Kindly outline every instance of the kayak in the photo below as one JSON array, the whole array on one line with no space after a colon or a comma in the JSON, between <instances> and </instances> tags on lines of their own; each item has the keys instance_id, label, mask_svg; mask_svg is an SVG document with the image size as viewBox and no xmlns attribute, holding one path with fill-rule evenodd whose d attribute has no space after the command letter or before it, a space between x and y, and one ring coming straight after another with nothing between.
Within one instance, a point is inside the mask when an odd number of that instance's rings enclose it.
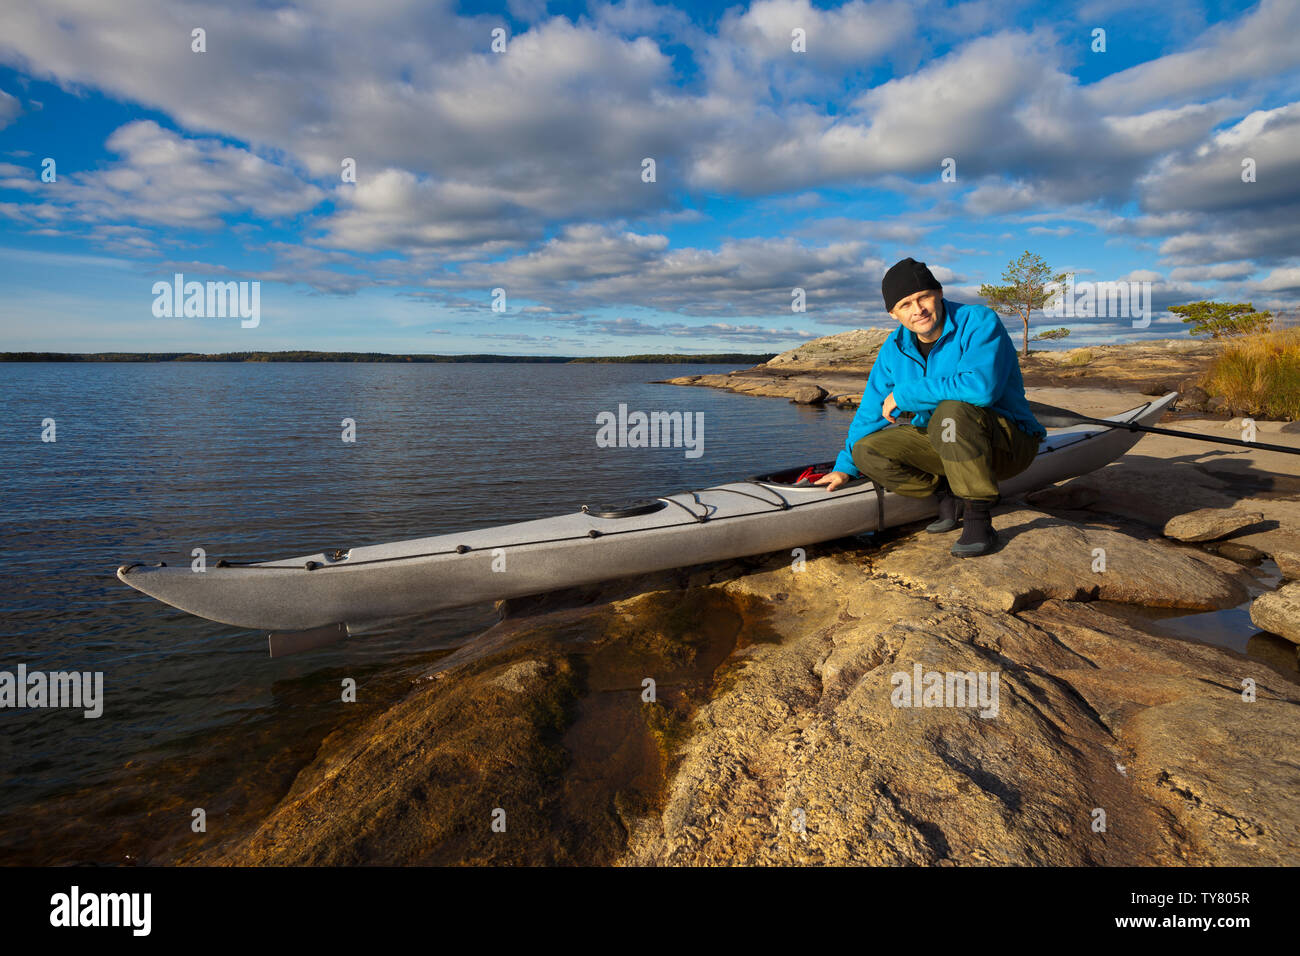
<instances>
[{"instance_id":1,"label":"kayak","mask_svg":"<svg viewBox=\"0 0 1300 956\"><path fill-rule=\"evenodd\" d=\"M290 632L333 626L353 631L373 622L686 566L793 548L917 521L936 514L934 499L908 498L879 489L867 478L854 479L831 493L804 475L833 470L827 462L776 471L703 489L613 506L589 506L568 515L389 543L331 550L287 559L250 563L216 562L203 570L136 563L119 567L117 577L136 590L188 613L238 627ZM1097 424L1047 434L1031 467L999 485L1004 499L1104 467L1130 450L1144 435L1124 425L1154 425L1179 395L1172 392Z\"/></svg>"}]
</instances>

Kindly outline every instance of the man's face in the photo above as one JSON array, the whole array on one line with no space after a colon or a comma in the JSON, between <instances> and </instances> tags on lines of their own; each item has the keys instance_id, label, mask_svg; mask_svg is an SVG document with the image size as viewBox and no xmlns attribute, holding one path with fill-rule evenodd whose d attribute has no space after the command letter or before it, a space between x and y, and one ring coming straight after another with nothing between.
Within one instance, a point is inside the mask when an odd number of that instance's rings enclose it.
<instances>
[{"instance_id":1,"label":"man's face","mask_svg":"<svg viewBox=\"0 0 1300 956\"><path fill-rule=\"evenodd\" d=\"M942 308L941 303L941 292L937 290L926 290L911 295L898 301L890 314L904 326L917 334L918 338L927 341L932 337L936 337L941 327Z\"/></svg>"}]
</instances>

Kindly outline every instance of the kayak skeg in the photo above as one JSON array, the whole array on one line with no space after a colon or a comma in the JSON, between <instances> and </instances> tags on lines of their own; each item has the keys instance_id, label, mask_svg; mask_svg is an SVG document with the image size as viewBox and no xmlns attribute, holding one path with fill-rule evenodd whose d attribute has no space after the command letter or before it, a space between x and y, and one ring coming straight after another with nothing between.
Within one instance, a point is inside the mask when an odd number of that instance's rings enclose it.
<instances>
[{"instance_id":1,"label":"kayak skeg","mask_svg":"<svg viewBox=\"0 0 1300 956\"><path fill-rule=\"evenodd\" d=\"M373 622L692 565L793 548L917 521L935 515L934 500L904 497L879 489L867 478L854 479L831 493L803 473L831 471L828 463L799 466L715 486L612 507L586 507L575 513L476 530L316 553L293 558L245 564L219 562L198 573L189 567L135 564L119 567L117 578L139 591L193 615L240 627L286 632L344 625L349 629ZM1030 468L999 485L1004 499L1104 467L1130 450L1144 434L1125 425L1154 425L1179 395L1172 392L1106 420L1114 425L1087 425L1047 434Z\"/></svg>"}]
</instances>

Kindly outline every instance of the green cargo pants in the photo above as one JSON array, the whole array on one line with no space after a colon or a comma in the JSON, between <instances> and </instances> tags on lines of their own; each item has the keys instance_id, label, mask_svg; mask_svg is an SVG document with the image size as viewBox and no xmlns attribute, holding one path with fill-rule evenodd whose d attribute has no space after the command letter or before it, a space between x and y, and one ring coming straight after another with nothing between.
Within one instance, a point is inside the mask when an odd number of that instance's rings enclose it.
<instances>
[{"instance_id":1,"label":"green cargo pants","mask_svg":"<svg viewBox=\"0 0 1300 956\"><path fill-rule=\"evenodd\" d=\"M946 476L953 494L964 499L993 502L999 498L997 483L1024 471L1034 460L1041 440L1026 433L1008 419L990 409L956 401L940 401L925 428L902 424L882 429L859 440L852 448L853 462L860 472L888 490L909 497L928 497L936 492L942 476Z\"/></svg>"}]
</instances>

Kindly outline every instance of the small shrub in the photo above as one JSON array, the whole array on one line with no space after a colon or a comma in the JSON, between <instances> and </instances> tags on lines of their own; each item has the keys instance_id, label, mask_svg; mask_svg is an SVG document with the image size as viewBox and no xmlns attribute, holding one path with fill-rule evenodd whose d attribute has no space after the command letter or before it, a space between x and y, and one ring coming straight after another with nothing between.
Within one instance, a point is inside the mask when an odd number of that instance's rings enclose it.
<instances>
[{"instance_id":1,"label":"small shrub","mask_svg":"<svg viewBox=\"0 0 1300 956\"><path fill-rule=\"evenodd\" d=\"M1062 363L1071 366L1085 366L1091 363L1094 356L1091 349L1084 348L1067 352L1062 358Z\"/></svg>"},{"instance_id":2,"label":"small shrub","mask_svg":"<svg viewBox=\"0 0 1300 956\"><path fill-rule=\"evenodd\" d=\"M1300 327L1282 330L1241 337L1228 345L1207 374L1205 388L1210 395L1221 397L1233 409L1255 417L1277 420L1300 420Z\"/></svg>"}]
</instances>

